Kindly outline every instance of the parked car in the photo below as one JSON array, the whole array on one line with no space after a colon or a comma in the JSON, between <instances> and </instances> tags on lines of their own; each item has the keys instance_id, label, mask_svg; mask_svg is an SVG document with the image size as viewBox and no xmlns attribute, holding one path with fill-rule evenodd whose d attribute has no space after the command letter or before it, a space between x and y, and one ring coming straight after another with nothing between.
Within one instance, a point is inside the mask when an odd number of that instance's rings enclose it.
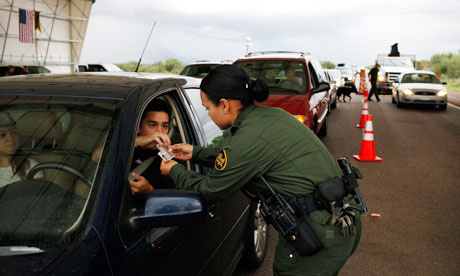
<instances>
[{"instance_id":1,"label":"parked car","mask_svg":"<svg viewBox=\"0 0 460 276\"><path fill-rule=\"evenodd\" d=\"M79 64L77 67L77 72L122 72L124 71L117 66L117 65L110 63L101 63L99 64Z\"/></svg>"},{"instance_id":2,"label":"parked car","mask_svg":"<svg viewBox=\"0 0 460 276\"><path fill-rule=\"evenodd\" d=\"M320 62L311 55L299 52L271 51L269 52L262 52L250 53L234 62L235 65L245 70L251 78L260 79L264 80L267 84L269 88L269 97L262 105L277 107L282 108L290 113L309 128L317 134L323 136L327 135L328 130L329 110L329 94L330 84L326 78L322 68Z\"/></svg>"},{"instance_id":3,"label":"parked car","mask_svg":"<svg viewBox=\"0 0 460 276\"><path fill-rule=\"evenodd\" d=\"M181 75L199 78L202 78L206 76L211 70L220 65L226 64L230 64L233 62L228 60L220 61L213 61L201 60L203 61L198 61L194 63L189 64L184 67L180 74Z\"/></svg>"},{"instance_id":4,"label":"parked car","mask_svg":"<svg viewBox=\"0 0 460 276\"><path fill-rule=\"evenodd\" d=\"M43 66L37 65L30 65L24 64L26 65L11 65L14 67L14 71L13 75L20 75L24 74L24 69L22 67L27 66L29 70L29 74L47 74L52 72L47 68ZM0 77L3 77L8 70L10 65L3 64L5 65L0 65Z\"/></svg>"},{"instance_id":5,"label":"parked car","mask_svg":"<svg viewBox=\"0 0 460 276\"><path fill-rule=\"evenodd\" d=\"M443 86L446 82L441 82L434 72L426 71L421 71L415 70L402 73L393 85L392 96L392 102L396 104L398 108L404 107L407 104L409 104L438 105L440 110L447 110L448 94L446 87Z\"/></svg>"},{"instance_id":6,"label":"parked car","mask_svg":"<svg viewBox=\"0 0 460 276\"><path fill-rule=\"evenodd\" d=\"M0 111L3 117L14 121L19 144L16 156L22 160L34 159L38 162L21 181L0 184L0 275L231 275L241 259L253 266L260 265L264 257L268 229L255 203L239 192L219 203L207 205L200 193L167 189L156 189L146 198L143 208L136 208L128 180L136 135L143 111L149 102L161 98L172 106L171 143L185 142L202 146L218 142L222 133L211 121L200 102L199 79L163 74L112 73L108 74L84 74L39 76L35 78L3 78L0 82ZM209 169L199 164L187 161L186 168L205 175ZM89 187L89 195L77 195L73 187L80 182ZM93 151L102 147L101 157L94 158Z\"/></svg>"},{"instance_id":7,"label":"parked car","mask_svg":"<svg viewBox=\"0 0 460 276\"><path fill-rule=\"evenodd\" d=\"M329 93L330 95L330 100L329 98L331 108L336 108L337 106L337 92L340 87L343 87L343 80L341 76L340 70L332 69L325 69L324 72L325 72L326 78L330 84L331 88Z\"/></svg>"}]
</instances>

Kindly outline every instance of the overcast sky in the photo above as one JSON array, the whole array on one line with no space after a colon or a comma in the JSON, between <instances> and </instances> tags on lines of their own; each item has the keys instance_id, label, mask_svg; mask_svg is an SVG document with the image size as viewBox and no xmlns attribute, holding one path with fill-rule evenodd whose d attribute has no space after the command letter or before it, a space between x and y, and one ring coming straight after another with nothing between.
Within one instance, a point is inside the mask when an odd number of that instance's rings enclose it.
<instances>
[{"instance_id":1,"label":"overcast sky","mask_svg":"<svg viewBox=\"0 0 460 276\"><path fill-rule=\"evenodd\" d=\"M252 41L251 51L283 50L309 52L322 61L343 62L359 66L371 65L375 60L377 54L388 54L392 44L399 43L400 54L414 54L418 60L428 59L434 54L460 51L460 1L456 0L321 0L277 0L231 0L227 1L211 0L137 0L133 1L121 0L96 0L92 8L81 58L81 63L96 62L107 62L120 63L130 61L138 61L150 31L155 21L157 22L141 63L148 64L173 57L185 63L201 60L234 60L246 54L246 38L250 37Z\"/></svg>"}]
</instances>

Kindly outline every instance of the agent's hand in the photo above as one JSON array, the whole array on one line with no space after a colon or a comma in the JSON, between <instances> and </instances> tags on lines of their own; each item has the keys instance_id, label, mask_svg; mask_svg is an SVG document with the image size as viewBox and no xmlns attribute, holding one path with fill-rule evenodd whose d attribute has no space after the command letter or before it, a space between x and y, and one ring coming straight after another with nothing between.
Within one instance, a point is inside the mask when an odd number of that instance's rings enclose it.
<instances>
[{"instance_id":1,"label":"agent's hand","mask_svg":"<svg viewBox=\"0 0 460 276\"><path fill-rule=\"evenodd\" d=\"M171 168L175 165L179 163L173 160L165 161L163 160L161 163L160 168L161 174L165 176L169 176Z\"/></svg>"},{"instance_id":2,"label":"agent's hand","mask_svg":"<svg viewBox=\"0 0 460 276\"><path fill-rule=\"evenodd\" d=\"M136 137L135 146L136 147L140 147L144 149L157 149L156 146L158 144L164 145L167 149L170 146L171 142L169 136L165 134L158 132L153 133L155 134L140 136Z\"/></svg>"},{"instance_id":3,"label":"agent's hand","mask_svg":"<svg viewBox=\"0 0 460 276\"><path fill-rule=\"evenodd\" d=\"M175 155L175 159L187 161L192 159L193 147L192 145L184 143L180 143L182 144L176 144L171 146L173 154Z\"/></svg>"},{"instance_id":4,"label":"agent's hand","mask_svg":"<svg viewBox=\"0 0 460 276\"><path fill-rule=\"evenodd\" d=\"M150 184L146 178L142 176L135 173L132 173L132 176L138 181L133 181L129 180L130 185L132 193L132 194L136 194L147 195L155 189L150 185Z\"/></svg>"}]
</instances>

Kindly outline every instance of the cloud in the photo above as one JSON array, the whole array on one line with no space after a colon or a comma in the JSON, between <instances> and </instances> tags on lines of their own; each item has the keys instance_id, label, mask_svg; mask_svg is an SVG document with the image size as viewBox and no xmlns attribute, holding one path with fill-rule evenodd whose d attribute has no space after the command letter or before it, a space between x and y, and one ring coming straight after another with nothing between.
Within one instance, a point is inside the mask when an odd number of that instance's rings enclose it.
<instances>
[{"instance_id":1,"label":"cloud","mask_svg":"<svg viewBox=\"0 0 460 276\"><path fill-rule=\"evenodd\" d=\"M398 42L401 53L416 54L418 58L429 59L433 54L450 51L457 52L460 48L460 42L456 34L460 28L460 22L457 18L460 7L460 2L453 0L436 1L426 0L410 0L404 1L388 0L369 1L365 0L345 1L334 0L324 1L303 1L297 0L271 1L247 1L237 0L221 2L207 0L193 1L176 1L138 0L134 2L122 0L97 0L93 6L82 56L86 60L97 58L101 61L116 61L137 60L143 48L153 22L158 22L146 52L146 57L156 58L163 57L177 57L188 62L198 59L236 59L246 53L245 38L249 35L254 41L250 51L273 50L289 50L310 52L321 60L328 60L336 63L343 62L359 65L368 65L373 63L377 54L388 53L392 44Z\"/></svg>"}]
</instances>

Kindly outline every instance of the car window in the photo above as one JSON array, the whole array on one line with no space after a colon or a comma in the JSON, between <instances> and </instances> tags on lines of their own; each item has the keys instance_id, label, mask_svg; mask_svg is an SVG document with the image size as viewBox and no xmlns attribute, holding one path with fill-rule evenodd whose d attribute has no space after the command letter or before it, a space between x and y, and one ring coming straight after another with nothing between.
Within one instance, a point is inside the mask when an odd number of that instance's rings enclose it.
<instances>
[{"instance_id":1,"label":"car window","mask_svg":"<svg viewBox=\"0 0 460 276\"><path fill-rule=\"evenodd\" d=\"M311 62L309 62L308 65L310 73L311 80L312 84L312 88L315 88L319 86L319 81L318 76Z\"/></svg>"},{"instance_id":2,"label":"car window","mask_svg":"<svg viewBox=\"0 0 460 276\"><path fill-rule=\"evenodd\" d=\"M185 109L179 98L176 90L165 93L148 101L140 112L136 116L140 126L142 115L150 103L154 102L160 102L167 105L171 108L171 115L169 119L169 127L168 134L172 144L177 144L185 142L194 145L198 144L193 124L189 115L184 113ZM124 243L129 245L135 242L148 232L152 229L139 228L132 224L130 220L133 215L142 211L145 204L145 195L132 195L128 180L126 180L126 184L122 206L122 210L119 217L120 233ZM147 154L145 158L133 151L133 155L128 159L132 161L128 169L132 171L136 168L137 159L140 159L139 165L148 158L154 157L153 162L149 167L158 168L157 172L150 171L150 177L145 174L139 173L144 176L155 189L173 189L174 185L170 178L161 176L159 171L159 166L161 162L161 158L157 155L157 151L145 152L141 155ZM180 161L185 165L188 170L192 169L198 173L202 172L199 166L189 161Z\"/></svg>"},{"instance_id":3,"label":"car window","mask_svg":"<svg viewBox=\"0 0 460 276\"><path fill-rule=\"evenodd\" d=\"M406 67L413 67L412 61L409 59L384 59L383 64L383 66L389 66Z\"/></svg>"},{"instance_id":4,"label":"car window","mask_svg":"<svg viewBox=\"0 0 460 276\"><path fill-rule=\"evenodd\" d=\"M220 65L221 64L198 64L194 65L190 65L186 66L180 74L183 75L194 77L198 77L202 78L206 76L211 70Z\"/></svg>"},{"instance_id":5,"label":"car window","mask_svg":"<svg viewBox=\"0 0 460 276\"><path fill-rule=\"evenodd\" d=\"M205 133L208 145L208 146L213 147L221 147L223 140L223 132L211 119L208 115L208 113L204 106L202 105L200 95L200 90L197 88L187 88L186 91L187 95L191 101L194 108L198 115L201 124Z\"/></svg>"},{"instance_id":6,"label":"car window","mask_svg":"<svg viewBox=\"0 0 460 276\"><path fill-rule=\"evenodd\" d=\"M264 80L268 84L270 94L307 94L307 81L308 81L306 69L302 62L287 60L243 60L235 63L234 65L246 71L251 78Z\"/></svg>"},{"instance_id":7,"label":"car window","mask_svg":"<svg viewBox=\"0 0 460 276\"><path fill-rule=\"evenodd\" d=\"M430 74L416 73L412 74L405 74L401 82L402 83L424 83L441 84L440 80L434 75Z\"/></svg>"},{"instance_id":8,"label":"car window","mask_svg":"<svg viewBox=\"0 0 460 276\"><path fill-rule=\"evenodd\" d=\"M71 243L77 238L76 233L81 230L83 215L89 199L98 189L97 177L105 160L105 153L110 146L110 139L107 138L119 113L121 103L111 100L97 100L73 98L67 100L60 97L48 97L44 99L37 97L16 97L12 99L3 96L0 103L0 117L15 123L8 128L0 128L2 134L9 133L12 142L7 145L11 159L9 166L0 170L0 216L3 220L0 224L0 244L37 246L41 249ZM100 148L99 154L93 155L96 148Z\"/></svg>"}]
</instances>

